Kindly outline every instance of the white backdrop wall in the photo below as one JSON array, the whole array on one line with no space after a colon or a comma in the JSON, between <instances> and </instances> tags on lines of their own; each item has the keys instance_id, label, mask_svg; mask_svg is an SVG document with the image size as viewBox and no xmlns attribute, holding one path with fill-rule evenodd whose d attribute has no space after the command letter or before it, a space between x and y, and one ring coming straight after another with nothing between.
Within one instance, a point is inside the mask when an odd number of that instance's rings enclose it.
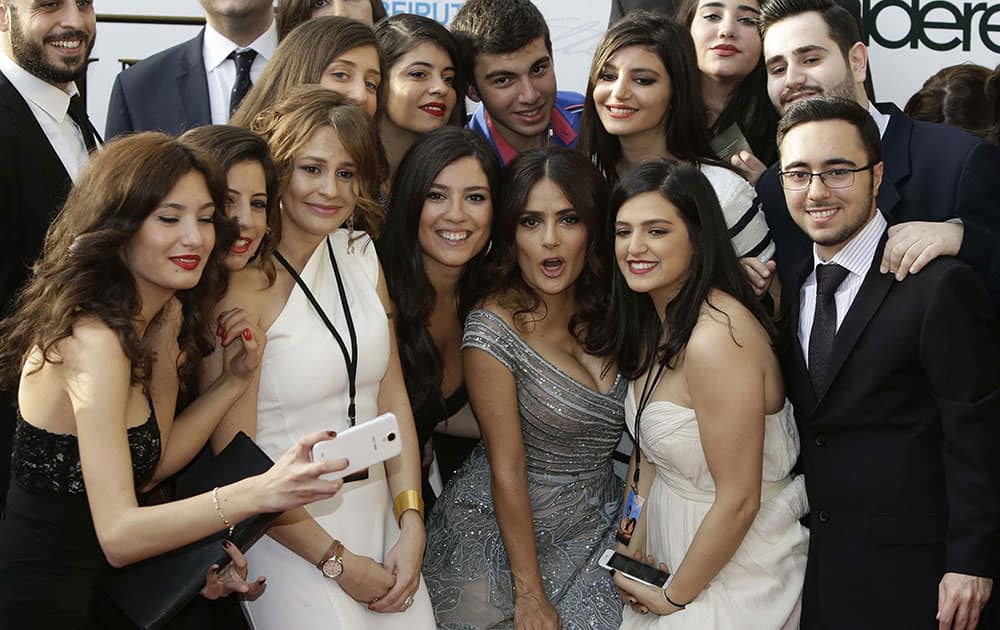
<instances>
[{"instance_id":1,"label":"white backdrop wall","mask_svg":"<svg viewBox=\"0 0 1000 630\"><path fill-rule=\"evenodd\" d=\"M878 100L893 101L901 107L929 75L946 66L969 61L994 68L1000 61L1000 0L862 0L867 30L870 34L871 60ZM114 78L122 66L117 60L141 58L195 36L199 28L187 26L154 26L99 23L97 44L93 56L99 60L90 66L88 77L88 108L98 129L103 129L109 97ZM611 0L535 0L551 27L559 89L584 90L593 51L607 24ZM98 14L202 16L199 0L96 0L95 5ZM384 0L389 14L408 12L426 15L446 24L462 4L460 0Z\"/></svg>"}]
</instances>

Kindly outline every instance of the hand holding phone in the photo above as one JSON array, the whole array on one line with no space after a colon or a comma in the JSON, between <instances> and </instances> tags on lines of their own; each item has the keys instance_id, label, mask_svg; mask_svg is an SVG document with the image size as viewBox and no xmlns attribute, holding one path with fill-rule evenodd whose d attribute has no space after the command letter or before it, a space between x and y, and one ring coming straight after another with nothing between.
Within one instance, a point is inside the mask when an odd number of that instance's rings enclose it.
<instances>
[{"instance_id":1,"label":"hand holding phone","mask_svg":"<svg viewBox=\"0 0 1000 630\"><path fill-rule=\"evenodd\" d=\"M613 550L609 549L604 552L599 561L599 566L607 569L616 571L625 577L644 584L658 588L662 588L669 577L669 573L658 568L635 560Z\"/></svg>"},{"instance_id":2,"label":"hand holding phone","mask_svg":"<svg viewBox=\"0 0 1000 630\"><path fill-rule=\"evenodd\" d=\"M316 462L335 459L344 458L348 460L348 465L345 469L322 475L322 479L333 480L348 477L360 472L367 473L368 468L400 454L402 447L397 418L393 413L386 413L366 422L360 423L338 434L336 438L315 444L312 449L312 460Z\"/></svg>"}]
</instances>

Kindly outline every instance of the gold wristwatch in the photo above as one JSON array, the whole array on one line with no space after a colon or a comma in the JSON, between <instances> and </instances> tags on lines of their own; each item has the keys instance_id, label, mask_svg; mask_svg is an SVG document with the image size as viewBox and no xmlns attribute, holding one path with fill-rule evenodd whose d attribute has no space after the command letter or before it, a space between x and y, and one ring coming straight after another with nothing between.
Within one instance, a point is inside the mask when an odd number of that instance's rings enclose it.
<instances>
[{"instance_id":1,"label":"gold wristwatch","mask_svg":"<svg viewBox=\"0 0 1000 630\"><path fill-rule=\"evenodd\" d=\"M343 552L343 544L338 540L334 539L326 552L316 566L320 569L324 576L330 579L335 579L342 574L344 567L342 558Z\"/></svg>"}]
</instances>

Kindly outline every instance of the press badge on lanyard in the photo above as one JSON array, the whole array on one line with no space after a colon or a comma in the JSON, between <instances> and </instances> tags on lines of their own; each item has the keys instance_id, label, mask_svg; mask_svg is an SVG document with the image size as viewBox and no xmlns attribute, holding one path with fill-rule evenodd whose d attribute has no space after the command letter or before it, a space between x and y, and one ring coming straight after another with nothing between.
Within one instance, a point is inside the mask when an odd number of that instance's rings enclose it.
<instances>
[{"instance_id":1,"label":"press badge on lanyard","mask_svg":"<svg viewBox=\"0 0 1000 630\"><path fill-rule=\"evenodd\" d=\"M631 486L623 509L622 516L616 535L616 540L625 545L629 544L633 535L644 506L645 500L638 492L642 457L640 444L641 439L640 426L642 415L664 371L665 365L661 363L654 376L650 379L651 371L647 373L637 408L635 422L635 454L636 462Z\"/></svg>"}]
</instances>

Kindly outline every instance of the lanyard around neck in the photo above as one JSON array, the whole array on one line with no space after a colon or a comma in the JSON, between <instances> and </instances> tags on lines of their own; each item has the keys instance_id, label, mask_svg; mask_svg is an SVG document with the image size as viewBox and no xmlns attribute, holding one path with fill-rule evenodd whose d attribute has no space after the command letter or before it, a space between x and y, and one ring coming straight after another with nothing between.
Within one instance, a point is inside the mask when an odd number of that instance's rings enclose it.
<instances>
[{"instance_id":1,"label":"lanyard around neck","mask_svg":"<svg viewBox=\"0 0 1000 630\"><path fill-rule=\"evenodd\" d=\"M654 375L652 369L652 364L646 375L637 408L634 426L635 436L636 465L634 470L633 479L634 486L637 493L640 476L641 444L640 443L641 438L640 427L642 415L651 399L653 393L663 374L665 367L665 363L660 363Z\"/></svg>"},{"instance_id":2,"label":"lanyard around neck","mask_svg":"<svg viewBox=\"0 0 1000 630\"><path fill-rule=\"evenodd\" d=\"M326 237L326 244L334 274L337 282L340 299L347 325L351 344L350 353L343 339L311 291L301 277L279 251L275 251L275 256L301 289L336 341L343 355L348 372L349 382L349 397L348 416L349 426L353 427L356 423L356 383L358 359L357 337L351 312L335 255L329 237Z\"/></svg>"}]
</instances>

